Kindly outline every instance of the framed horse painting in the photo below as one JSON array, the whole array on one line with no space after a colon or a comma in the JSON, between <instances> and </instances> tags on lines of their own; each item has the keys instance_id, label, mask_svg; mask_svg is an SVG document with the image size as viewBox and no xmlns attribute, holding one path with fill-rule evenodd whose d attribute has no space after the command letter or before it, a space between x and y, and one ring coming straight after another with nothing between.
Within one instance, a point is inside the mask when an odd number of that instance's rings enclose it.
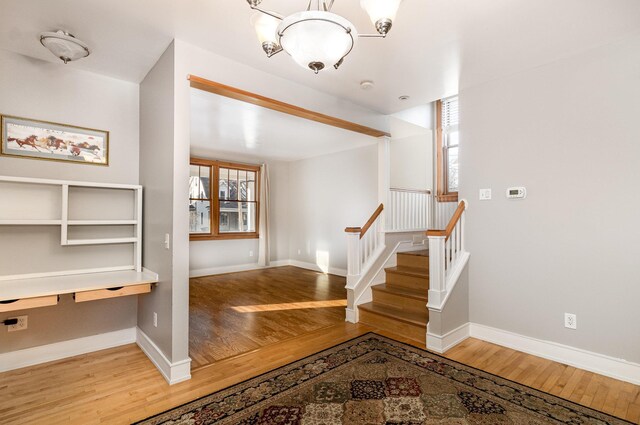
<instances>
[{"instance_id":1,"label":"framed horse painting","mask_svg":"<svg viewBox=\"0 0 640 425\"><path fill-rule=\"evenodd\" d=\"M61 161L84 164L108 166L109 162L109 132L105 131L30 119L1 115L1 133L2 141L0 149L0 155L33 159Z\"/></svg>"}]
</instances>

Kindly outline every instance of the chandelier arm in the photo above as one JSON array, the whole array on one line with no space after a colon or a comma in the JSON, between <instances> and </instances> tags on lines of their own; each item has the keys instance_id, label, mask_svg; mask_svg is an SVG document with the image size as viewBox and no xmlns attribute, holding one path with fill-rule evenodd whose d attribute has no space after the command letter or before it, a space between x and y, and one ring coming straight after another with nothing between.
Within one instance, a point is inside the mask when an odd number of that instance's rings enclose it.
<instances>
[{"instance_id":1,"label":"chandelier arm","mask_svg":"<svg viewBox=\"0 0 640 425\"><path fill-rule=\"evenodd\" d=\"M267 55L268 58L270 58L283 51L283 49L284 48L280 47L274 51L270 54Z\"/></svg>"},{"instance_id":2,"label":"chandelier arm","mask_svg":"<svg viewBox=\"0 0 640 425\"><path fill-rule=\"evenodd\" d=\"M386 38L387 34L358 34L358 37L361 38Z\"/></svg>"},{"instance_id":3,"label":"chandelier arm","mask_svg":"<svg viewBox=\"0 0 640 425\"><path fill-rule=\"evenodd\" d=\"M250 8L257 11L262 13L280 20L284 20L284 16L274 12L263 9L257 6L250 5Z\"/></svg>"}]
</instances>

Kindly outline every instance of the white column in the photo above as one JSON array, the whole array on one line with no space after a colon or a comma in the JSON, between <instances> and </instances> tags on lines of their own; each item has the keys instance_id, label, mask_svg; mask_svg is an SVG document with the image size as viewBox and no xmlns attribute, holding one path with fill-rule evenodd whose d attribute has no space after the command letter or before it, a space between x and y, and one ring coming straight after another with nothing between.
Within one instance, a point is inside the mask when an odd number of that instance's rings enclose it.
<instances>
[{"instance_id":1,"label":"white column","mask_svg":"<svg viewBox=\"0 0 640 425\"><path fill-rule=\"evenodd\" d=\"M390 205L389 201L390 183L390 137L384 136L378 139L378 202L383 205L386 210ZM384 220L382 220L379 230L383 235L383 238L386 231L386 224Z\"/></svg>"},{"instance_id":2,"label":"white column","mask_svg":"<svg viewBox=\"0 0 640 425\"><path fill-rule=\"evenodd\" d=\"M347 232L347 287L353 288L360 277L362 262L360 244L360 233L358 229L358 232Z\"/></svg>"},{"instance_id":3,"label":"white column","mask_svg":"<svg viewBox=\"0 0 640 425\"><path fill-rule=\"evenodd\" d=\"M429 281L428 302L427 307L439 310L446 295L445 264L445 236L429 236Z\"/></svg>"}]
</instances>

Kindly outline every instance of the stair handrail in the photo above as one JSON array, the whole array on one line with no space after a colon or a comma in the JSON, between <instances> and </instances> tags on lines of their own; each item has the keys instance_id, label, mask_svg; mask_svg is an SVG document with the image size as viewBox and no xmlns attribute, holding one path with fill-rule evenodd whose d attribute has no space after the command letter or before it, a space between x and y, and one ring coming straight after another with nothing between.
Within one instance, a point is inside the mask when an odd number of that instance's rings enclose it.
<instances>
[{"instance_id":1,"label":"stair handrail","mask_svg":"<svg viewBox=\"0 0 640 425\"><path fill-rule=\"evenodd\" d=\"M458 223L461 219L464 212L466 208L466 201L461 200L458 205L455 211L444 230L428 230L426 233L427 236L445 236L445 242L449 239L453 231Z\"/></svg>"},{"instance_id":2,"label":"stair handrail","mask_svg":"<svg viewBox=\"0 0 640 425\"><path fill-rule=\"evenodd\" d=\"M444 230L430 230L426 232L429 242L429 275L430 279L428 301L427 307L431 310L441 311L450 293L457 281L469 257L469 253L466 250L464 229L467 203L462 199Z\"/></svg>"},{"instance_id":3,"label":"stair handrail","mask_svg":"<svg viewBox=\"0 0 640 425\"><path fill-rule=\"evenodd\" d=\"M359 229L360 237L361 240L373 224L383 211L384 209L384 205L380 204L363 227L359 228L346 228L345 231L349 233L349 229Z\"/></svg>"},{"instance_id":4,"label":"stair handrail","mask_svg":"<svg viewBox=\"0 0 640 425\"><path fill-rule=\"evenodd\" d=\"M345 231L347 235L347 288L353 288L363 274L367 271L371 264L384 248L383 217L384 205L381 203L373 213L363 227L347 227ZM373 229L372 233L369 229Z\"/></svg>"}]
</instances>

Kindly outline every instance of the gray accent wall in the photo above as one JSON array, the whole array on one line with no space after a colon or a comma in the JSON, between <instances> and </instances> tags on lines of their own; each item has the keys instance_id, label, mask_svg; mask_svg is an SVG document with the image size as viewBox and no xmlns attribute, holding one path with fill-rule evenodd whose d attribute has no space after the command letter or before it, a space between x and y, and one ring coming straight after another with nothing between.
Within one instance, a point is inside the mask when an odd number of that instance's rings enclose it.
<instances>
[{"instance_id":1,"label":"gray accent wall","mask_svg":"<svg viewBox=\"0 0 640 425\"><path fill-rule=\"evenodd\" d=\"M173 317L172 300L174 288L173 273L173 210L174 118L174 46L172 43L140 84L140 182L144 188L143 264L147 268L159 274L159 282L152 293L138 299L138 327L153 341L169 360L173 362ZM165 234L171 235L170 249L165 249L164 242ZM154 311L158 317L157 328L153 323Z\"/></svg>"},{"instance_id":2,"label":"gray accent wall","mask_svg":"<svg viewBox=\"0 0 640 425\"><path fill-rule=\"evenodd\" d=\"M495 80L460 92L461 151L461 197L468 199L467 246L472 255L469 267L470 318L472 322L640 363L640 233L639 218L640 148L640 37L636 36L607 45L600 46L531 70ZM505 189L511 186L526 186L529 195L523 200L506 200ZM565 329L564 312L577 314L577 330ZM479 188L493 188L493 200L479 202Z\"/></svg>"}]
</instances>

